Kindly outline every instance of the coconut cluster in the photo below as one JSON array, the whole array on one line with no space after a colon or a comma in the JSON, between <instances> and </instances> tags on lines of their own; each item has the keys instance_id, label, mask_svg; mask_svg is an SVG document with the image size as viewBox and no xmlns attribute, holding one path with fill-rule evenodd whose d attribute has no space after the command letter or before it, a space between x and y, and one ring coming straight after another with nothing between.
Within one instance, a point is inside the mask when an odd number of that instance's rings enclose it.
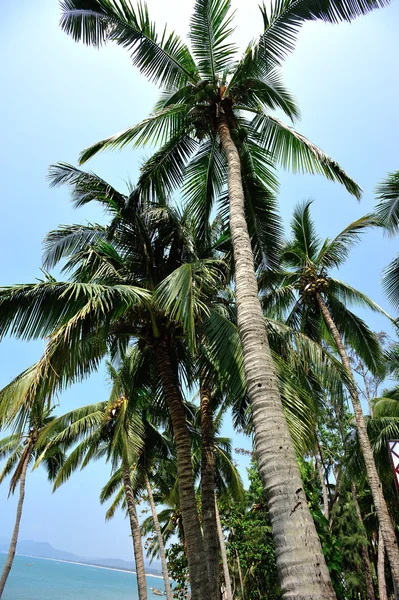
<instances>
[{"instance_id":1,"label":"coconut cluster","mask_svg":"<svg viewBox=\"0 0 399 600\"><path fill-rule=\"evenodd\" d=\"M196 101L200 102L209 101L215 101L219 98L219 94L217 89L212 83L207 80L201 80L194 88L195 92L195 97Z\"/></svg>"},{"instance_id":2,"label":"coconut cluster","mask_svg":"<svg viewBox=\"0 0 399 600\"><path fill-rule=\"evenodd\" d=\"M230 131L231 136L236 146L239 148L242 146L243 142L245 142L247 138L247 132L245 128L231 128Z\"/></svg>"},{"instance_id":3,"label":"coconut cluster","mask_svg":"<svg viewBox=\"0 0 399 600\"><path fill-rule=\"evenodd\" d=\"M123 395L114 401L112 405L107 408L106 415L106 421L110 421L116 418L122 406L126 400L126 397Z\"/></svg>"},{"instance_id":4,"label":"coconut cluster","mask_svg":"<svg viewBox=\"0 0 399 600\"><path fill-rule=\"evenodd\" d=\"M306 299L310 299L317 292L321 292L326 290L328 285L327 278L323 274L319 274L311 267L306 267L303 271L299 282L297 287L301 290L305 298Z\"/></svg>"}]
</instances>

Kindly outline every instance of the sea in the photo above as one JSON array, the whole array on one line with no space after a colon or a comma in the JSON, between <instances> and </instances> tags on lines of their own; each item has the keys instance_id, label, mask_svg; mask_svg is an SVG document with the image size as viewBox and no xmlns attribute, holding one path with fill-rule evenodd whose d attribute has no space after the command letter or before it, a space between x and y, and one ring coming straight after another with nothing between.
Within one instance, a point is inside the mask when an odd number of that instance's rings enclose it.
<instances>
[{"instance_id":1,"label":"sea","mask_svg":"<svg viewBox=\"0 0 399 600\"><path fill-rule=\"evenodd\" d=\"M1 600L138 600L136 574L129 572L107 568L66 562L50 559L46 559L16 555L3 595ZM158 598L150 588L164 590L162 578L147 575L148 596L149 600ZM6 554L0 554L0 571L1 573L6 558Z\"/></svg>"}]
</instances>

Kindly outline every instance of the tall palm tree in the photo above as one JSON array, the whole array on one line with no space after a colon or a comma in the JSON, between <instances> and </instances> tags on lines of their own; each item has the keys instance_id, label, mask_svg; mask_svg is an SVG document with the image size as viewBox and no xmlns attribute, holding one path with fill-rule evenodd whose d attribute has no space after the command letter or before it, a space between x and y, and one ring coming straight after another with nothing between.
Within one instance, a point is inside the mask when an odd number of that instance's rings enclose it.
<instances>
[{"instance_id":1,"label":"tall palm tree","mask_svg":"<svg viewBox=\"0 0 399 600\"><path fill-rule=\"evenodd\" d=\"M142 445L142 424L136 414L137 406L132 407L125 396L117 394L113 389L109 401L95 404L76 409L55 419L42 434L42 436L51 436L51 441L39 457L39 461L46 456L51 449L53 444L62 443L70 445L78 443L71 452L58 472L54 484L54 490L68 479L79 466L85 467L89 464L90 460L105 457L112 462L113 469L118 470L118 474L122 481L125 495L131 530L136 569L139 600L147 600L147 589L142 545L134 491L131 479L131 467Z\"/></svg>"},{"instance_id":2,"label":"tall palm tree","mask_svg":"<svg viewBox=\"0 0 399 600\"><path fill-rule=\"evenodd\" d=\"M14 493L19 483L19 496L14 527L6 560L0 580L0 598L2 597L9 574L11 570L16 551L25 495L26 478L29 466L36 458L47 441L48 437L39 443L39 437L43 431L55 418L51 413L54 407L48 408L40 401L36 401L30 406L28 419L23 419L24 427L20 427L14 422L17 426L16 431L7 436L0 441L0 460L7 459L4 467L0 474L0 484L9 474L11 476L9 495ZM64 455L59 446L54 445L45 458L44 463L50 482L54 479L64 460ZM24 377L24 373L0 392L0 404L8 403L10 389L15 389ZM25 378L34 373L34 367Z\"/></svg>"},{"instance_id":3,"label":"tall palm tree","mask_svg":"<svg viewBox=\"0 0 399 600\"><path fill-rule=\"evenodd\" d=\"M264 304L266 310L272 310L285 317L288 324L299 327L312 337L319 340L325 339L338 352L347 377L347 385L353 405L360 445L365 462L367 474L390 563L394 579L399 582L399 551L394 531L388 512L369 439L356 384L346 349L345 344L353 347L373 373L382 369L380 348L376 337L368 328L365 323L347 308L346 303L358 304L388 316L383 310L364 294L329 274L330 269L341 266L348 256L351 248L359 239L359 235L368 227L375 224L375 218L367 216L349 225L333 239L322 240L317 236L315 227L310 215L310 202L300 204L295 210L292 222L292 237L282 251L282 260L287 269L280 274L280 285L265 295Z\"/></svg>"},{"instance_id":4,"label":"tall palm tree","mask_svg":"<svg viewBox=\"0 0 399 600\"><path fill-rule=\"evenodd\" d=\"M295 44L298 31L304 21L320 19L330 22L349 21L386 3L373 0L319 2L315 0L275 1L269 11L262 5L263 30L258 41L250 44L243 57L238 59L231 39L232 19L229 0L196 0L190 26L191 52L175 33L158 35L145 5L139 4L136 11L129 0L63 0L62 5L61 27L76 40L98 47L110 40L126 48L140 71L164 89L152 115L141 123L96 144L81 155L82 162L103 148L153 141L163 146L145 166L138 187L149 195L166 188L170 191L184 182L186 196L197 215L204 237L208 231L207 219L214 203L227 183L230 226L235 262L235 288L240 336L243 345L248 393L252 406L260 470L269 502L283 593L303 598L313 595L334 598L328 572L303 490L294 452L282 411L277 382L259 303L254 261L248 224L259 211L269 212L271 201L269 187L275 185L270 163L276 161L295 170L318 172L343 183L351 193L359 197L360 189L338 165L302 136L269 114L270 109L281 108L289 118L296 118L298 111L291 97L281 84L278 68ZM264 260L270 265L274 259L268 251L276 234L270 217L267 228L270 243L262 248Z\"/></svg>"},{"instance_id":5,"label":"tall palm tree","mask_svg":"<svg viewBox=\"0 0 399 600\"><path fill-rule=\"evenodd\" d=\"M193 594L208 595L208 579L201 531L197 509L190 453L190 438L186 420L180 376L187 345L195 345L195 319L207 308L202 299L208 297L207 289L217 284L222 268L220 260L197 260L186 220L164 200L150 202L135 194L122 195L97 176L63 164L51 170L53 184L66 183L71 185L77 206L96 200L112 215L109 227L95 225L62 227L49 235L46 241L45 267L50 268L63 259L68 259L63 270L70 275L67 282L46 281L38 284L5 288L1 291L1 335L9 332L28 337L49 336L49 343L41 365L42 371L55 387L82 378L98 367L108 350L112 356L121 352L132 341L136 341L148 361L148 368L156 371L171 417L178 458L181 504L185 526ZM12 322L19 323L14 329Z\"/></svg>"},{"instance_id":6,"label":"tall palm tree","mask_svg":"<svg viewBox=\"0 0 399 600\"><path fill-rule=\"evenodd\" d=\"M137 368L137 349L129 349L123 358L122 363L117 370L109 364L109 371L112 376L114 390L124 395L124 397L133 399L138 394L148 399L140 407L136 406L136 416L140 419L142 426L142 441L140 449L136 454L131 470L132 490L135 497L143 492L147 492L147 498L150 505L157 537L165 590L165 594L168 600L172 600L172 593L161 531L157 517L155 504L150 481L154 465L161 460L170 460L172 456L171 442L159 431L158 424L166 422L161 408L154 402L154 398L148 398L148 389L153 388L148 381L149 373L145 372L146 389L132 390L132 382L137 378L134 373ZM104 502L112 496L117 486L121 486L127 506L127 499L123 483L123 473L120 468L104 487L100 496L100 502ZM114 502L111 511L107 511L107 519L112 516L118 503Z\"/></svg>"}]
</instances>

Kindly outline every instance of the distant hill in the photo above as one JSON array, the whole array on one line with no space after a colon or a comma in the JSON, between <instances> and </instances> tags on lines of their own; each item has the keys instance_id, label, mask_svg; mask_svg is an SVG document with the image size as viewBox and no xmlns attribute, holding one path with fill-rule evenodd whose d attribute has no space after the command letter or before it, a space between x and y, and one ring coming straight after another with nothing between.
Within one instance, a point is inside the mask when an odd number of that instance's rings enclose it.
<instances>
[{"instance_id":1,"label":"distant hill","mask_svg":"<svg viewBox=\"0 0 399 600\"><path fill-rule=\"evenodd\" d=\"M135 565L133 561L127 561L116 558L85 558L72 553L53 548L48 542L19 541L17 547L17 554L27 555L44 558L91 564L94 565L121 569L130 571L135 570ZM157 567L157 563L150 565L147 561L145 565L147 574L152 574L161 575L161 569ZM8 552L8 543L0 542L0 552Z\"/></svg>"}]
</instances>

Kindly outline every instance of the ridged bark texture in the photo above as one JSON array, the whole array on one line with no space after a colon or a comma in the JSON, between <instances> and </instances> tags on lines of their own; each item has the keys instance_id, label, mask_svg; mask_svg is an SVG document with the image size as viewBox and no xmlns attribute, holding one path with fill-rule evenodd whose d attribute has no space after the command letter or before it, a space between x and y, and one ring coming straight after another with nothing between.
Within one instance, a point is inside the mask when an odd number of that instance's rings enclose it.
<instances>
[{"instance_id":1,"label":"ridged bark texture","mask_svg":"<svg viewBox=\"0 0 399 600\"><path fill-rule=\"evenodd\" d=\"M201 383L200 388L201 439L202 437L201 462L201 484L202 506L202 519L204 546L211 590L210 600L220 600L219 567L219 548L215 504L215 464L213 412L211 402L211 390L205 383Z\"/></svg>"},{"instance_id":2,"label":"ridged bark texture","mask_svg":"<svg viewBox=\"0 0 399 600\"><path fill-rule=\"evenodd\" d=\"M0 599L2 596L13 562L15 556L23 507L25 495L26 476L30 458L31 456L31 451L27 450L25 459L22 467L20 479L20 490L16 514L16 518L8 553L0 581Z\"/></svg>"},{"instance_id":3,"label":"ridged bark texture","mask_svg":"<svg viewBox=\"0 0 399 600\"><path fill-rule=\"evenodd\" d=\"M171 418L174 438L176 447L180 502L182 514L192 596L192 600L207 600L210 595L210 588L202 535L197 507L191 457L191 443L186 421L186 415L181 394L166 344L160 340L154 347L157 359L158 371Z\"/></svg>"},{"instance_id":4,"label":"ridged bark texture","mask_svg":"<svg viewBox=\"0 0 399 600\"><path fill-rule=\"evenodd\" d=\"M349 381L348 387L351 398L354 411L359 440L366 468L367 475L379 523L380 529L387 553L393 578L397 585L399 585L399 549L394 530L383 494L382 487L375 464L374 458L369 439L355 380L350 365L349 359L340 334L330 313L320 293L316 293L316 299L326 324L332 336L343 365L347 373Z\"/></svg>"},{"instance_id":5,"label":"ridged bark texture","mask_svg":"<svg viewBox=\"0 0 399 600\"><path fill-rule=\"evenodd\" d=\"M167 600L173 600L173 596L171 588L165 553L165 551L161 529L159 522L155 504L150 483L146 474L145 481L146 489L151 509L155 531L157 536L159 549L159 553L161 562L164 584Z\"/></svg>"},{"instance_id":6,"label":"ridged bark texture","mask_svg":"<svg viewBox=\"0 0 399 600\"><path fill-rule=\"evenodd\" d=\"M227 557L225 541L221 524L219 510L218 510L216 497L214 497L215 510L216 518L217 529L217 533L219 540L220 550L222 559L224 579L225 583L225 596L226 600L233 600L233 596L231 582L230 573L229 571Z\"/></svg>"},{"instance_id":7,"label":"ridged bark texture","mask_svg":"<svg viewBox=\"0 0 399 600\"><path fill-rule=\"evenodd\" d=\"M375 600L375 595L372 576L372 572L370 559L367 545L362 545L362 555L366 588L367 600ZM363 521L357 496L357 490L354 484L352 487L352 494L355 505L357 516L359 521L363 526Z\"/></svg>"},{"instance_id":8,"label":"ridged bark texture","mask_svg":"<svg viewBox=\"0 0 399 600\"><path fill-rule=\"evenodd\" d=\"M378 579L379 595L379 600L388 600L386 585L385 572L385 549L383 537L381 533L381 528L379 529L378 548L378 552L377 575Z\"/></svg>"},{"instance_id":9,"label":"ridged bark texture","mask_svg":"<svg viewBox=\"0 0 399 600\"><path fill-rule=\"evenodd\" d=\"M123 465L123 482L131 530L135 561L139 600L147 600L147 590L143 552L141 532L136 509L136 503L131 482L130 473L130 469L127 465Z\"/></svg>"},{"instance_id":10,"label":"ridged bark texture","mask_svg":"<svg viewBox=\"0 0 399 600\"><path fill-rule=\"evenodd\" d=\"M235 288L238 328L243 349L244 364L248 395L251 404L255 434L255 444L260 473L269 508L282 596L286 600L319 600L336 598L314 523L307 503L292 441L284 415L278 387L278 383L270 350L259 298L251 244L245 217L240 158L236 147L231 137L226 121L222 117L218 127L221 143L227 157L228 169L228 186L230 209L230 227L235 263Z\"/></svg>"}]
</instances>

